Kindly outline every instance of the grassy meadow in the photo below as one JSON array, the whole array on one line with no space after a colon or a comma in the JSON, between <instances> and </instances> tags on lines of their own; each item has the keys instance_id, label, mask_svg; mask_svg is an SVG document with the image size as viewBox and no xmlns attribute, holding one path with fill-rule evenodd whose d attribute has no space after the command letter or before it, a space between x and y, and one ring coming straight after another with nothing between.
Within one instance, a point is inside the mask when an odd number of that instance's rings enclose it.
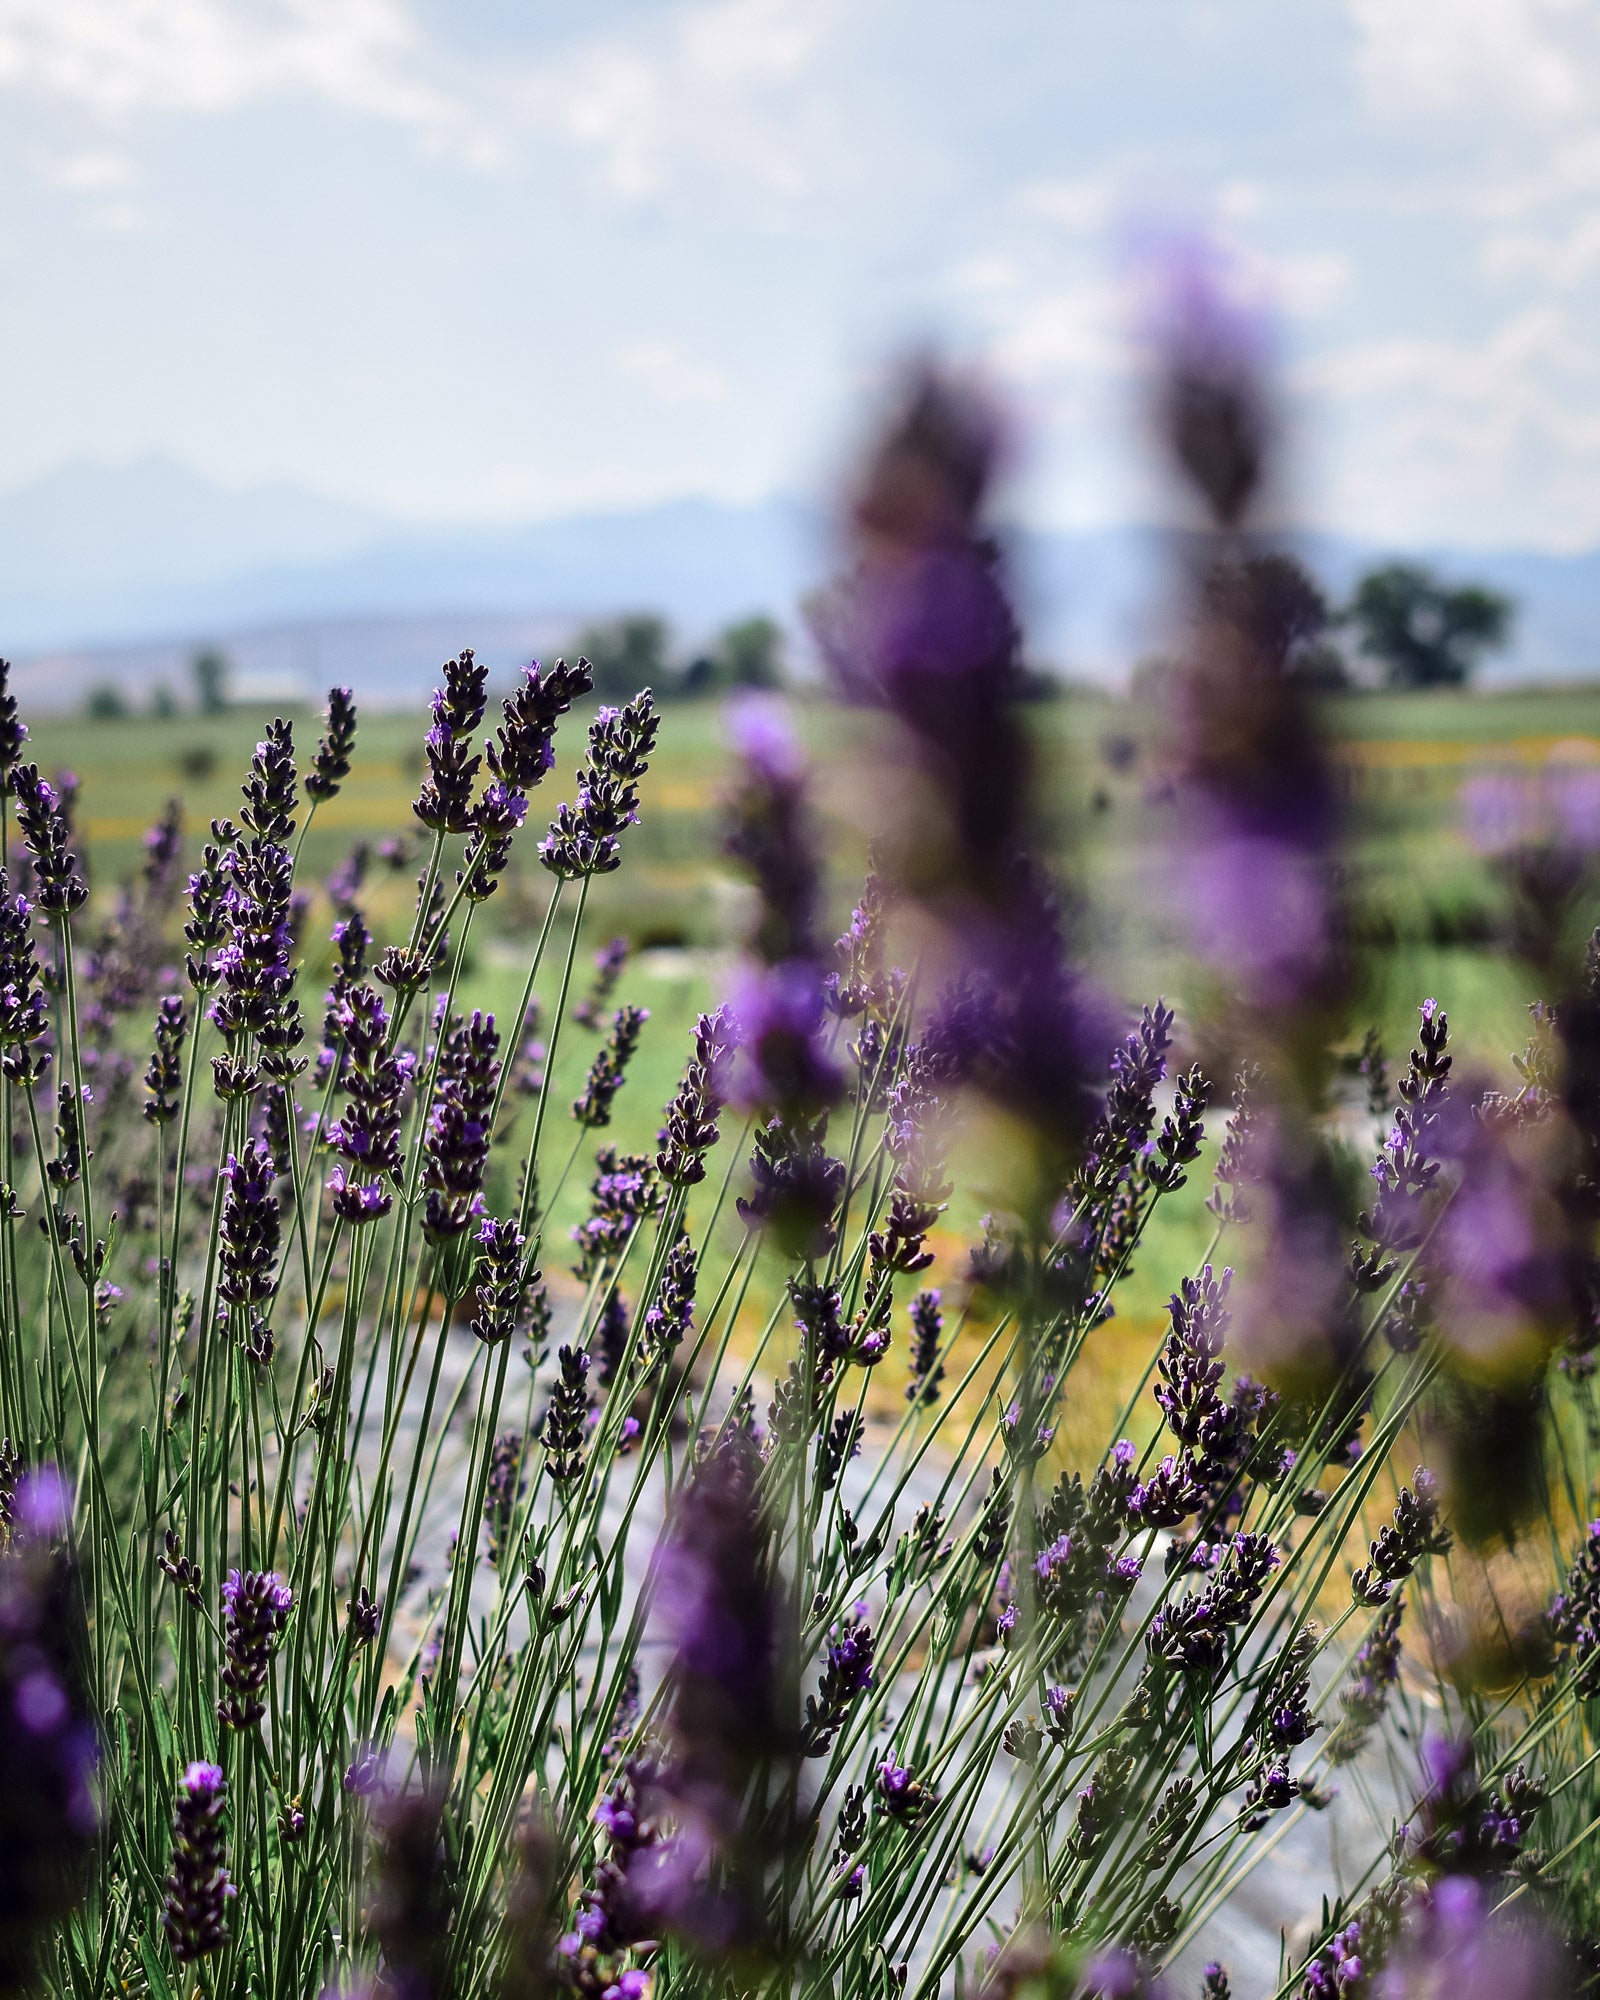
<instances>
[{"instance_id":1,"label":"grassy meadow","mask_svg":"<svg viewBox=\"0 0 1600 2000\"><path fill-rule=\"evenodd\" d=\"M1447 1006L1462 1061L1503 1074L1525 1039L1527 992L1495 946L1497 884L1459 829L1458 789L1469 774L1488 768L1533 769L1551 756L1600 762L1600 687L1495 694L1361 695L1330 700L1326 715L1349 807L1348 852L1364 988L1350 1022L1352 1046L1375 1023L1393 1060L1403 1060L1419 1000L1434 994ZM730 941L738 936L741 892L716 850L723 721L715 702L669 705L620 872L593 883L576 952L571 997L586 988L593 950L619 932L637 947L615 997L649 1007L651 1016L610 1134L623 1151L652 1147L659 1114L679 1076L695 1014L718 997ZM1101 982L1131 1005L1164 993L1220 1068L1221 1052L1206 1040L1206 1004L1173 938L1151 914L1150 872L1161 865L1141 839L1142 804L1154 770L1145 719L1131 701L1076 692L1027 711L1038 741L1041 796L1080 901L1083 948ZM212 816L236 809L240 777L267 713L241 708L215 718L32 719L33 747L47 772L70 767L82 781L75 814L99 898L137 864L142 834L170 797L182 797L192 845ZM362 902L380 942L400 935L409 919L419 847L410 808L421 770L422 716L363 714L352 777L309 827L302 880L320 879L360 842L373 850ZM1096 1442L1142 1370L1170 1288L1207 1248L1205 1163L1185 1191L1161 1204L1114 1322L1094 1337L1102 1351L1061 1439L1070 1455L1075 1430ZM466 999L506 1020L513 1014L550 890L532 850L557 799L570 791L586 718L571 718L502 891L477 913L467 962ZM875 776L869 720L801 699L802 726L815 754L835 916L843 924L866 862L858 803ZM956 1177L964 1195L948 1216L931 1282L951 1282L983 1210L981 1151ZM565 1275L565 1229L583 1213L591 1161L575 1152L543 1260L554 1285ZM577 1028L563 1038L556 1103L575 1096L597 1039ZM743 1335L753 1341L779 1297L758 1275L744 1304ZM551 951L539 980L546 1021L557 990L562 952ZM307 945L327 936L332 912L320 896L307 914ZM703 1229L722 1183L714 1173L691 1224ZM497 1151L501 1176L511 1177L519 1150L515 1131ZM391 866L375 850L398 834L410 853ZM309 751L320 723L296 715L296 740ZM322 987L308 983L302 997L314 1031ZM897 1367L878 1386L886 1408L899 1400ZM722 1199L720 1228L734 1231L733 1185ZM744 1157L725 1144L722 1164Z\"/></svg>"}]
</instances>

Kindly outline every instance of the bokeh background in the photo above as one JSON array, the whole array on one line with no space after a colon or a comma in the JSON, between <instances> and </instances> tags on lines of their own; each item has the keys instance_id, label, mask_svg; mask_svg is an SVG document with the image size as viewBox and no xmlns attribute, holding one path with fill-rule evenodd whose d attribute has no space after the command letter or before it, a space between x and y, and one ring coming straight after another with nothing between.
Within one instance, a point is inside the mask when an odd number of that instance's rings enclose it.
<instances>
[{"instance_id":1,"label":"bokeh background","mask_svg":"<svg viewBox=\"0 0 1600 2000\"><path fill-rule=\"evenodd\" d=\"M1582 0L598 0L0 0L0 639L44 766L77 773L76 819L104 898L168 796L184 797L192 839L232 802L250 745L273 712L312 722L329 684L351 685L363 712L354 779L317 820L308 857L324 873L364 846L373 914L398 921L415 872L379 850L410 827L425 703L442 658L473 645L502 681L532 655L586 649L608 697L655 685L667 714L627 867L592 896L583 953L620 934L635 952L621 992L653 1013L616 1138L642 1143L672 1087L688 1023L723 983L741 895L715 839L725 697L743 687L786 687L816 761L841 919L865 860L852 718L829 705L806 611L833 572L842 472L906 352L932 349L985 379L1007 413L1012 451L1000 517L1022 607L1044 800L1096 977L1125 1001L1191 998L1193 979L1150 891L1142 815L1160 775L1152 734L1188 532L1143 418L1150 276L1199 239L1258 334L1279 394L1278 477L1261 522L1303 568L1310 606L1293 665L1318 691L1350 815L1348 862L1366 978L1348 1056L1369 1024L1398 1055L1422 997L1445 1001L1465 1061L1502 1071L1525 1036L1523 979L1500 946L1503 892L1493 866L1495 785L1600 770L1600 9ZM475 937L470 997L501 1008L515 996L546 885L526 852ZM1124 1314L1155 1326L1166 1286L1204 1239L1198 1196L1167 1205ZM950 1260L976 1227L978 1197L946 1229Z\"/></svg>"}]
</instances>

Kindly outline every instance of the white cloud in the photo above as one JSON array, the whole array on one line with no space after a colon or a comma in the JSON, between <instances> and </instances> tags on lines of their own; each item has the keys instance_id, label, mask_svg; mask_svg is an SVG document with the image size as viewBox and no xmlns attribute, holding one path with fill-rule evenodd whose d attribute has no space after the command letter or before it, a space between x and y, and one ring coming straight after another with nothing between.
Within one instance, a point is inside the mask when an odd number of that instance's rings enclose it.
<instances>
[{"instance_id":1,"label":"white cloud","mask_svg":"<svg viewBox=\"0 0 1600 2000\"><path fill-rule=\"evenodd\" d=\"M454 58L424 31L404 0L0 0L0 88L54 100L120 125L139 115L219 115L266 97L296 95L408 128L426 142L483 166L500 163L515 148L552 131L597 156L612 191L632 201L663 195L686 171L787 196L804 192L829 154L826 96L810 87L845 0L688 0L622 32L595 32L548 56L498 66Z\"/></svg>"},{"instance_id":2,"label":"white cloud","mask_svg":"<svg viewBox=\"0 0 1600 2000\"><path fill-rule=\"evenodd\" d=\"M270 94L294 93L316 97L342 108L406 125L433 140L479 155L483 149L466 102L437 81L446 66L398 0L0 0L0 86L62 100L107 118L147 113L219 114Z\"/></svg>"},{"instance_id":3,"label":"white cloud","mask_svg":"<svg viewBox=\"0 0 1600 2000\"><path fill-rule=\"evenodd\" d=\"M1570 291L1600 265L1600 213L1590 212L1565 231L1551 235L1530 231L1509 231L1489 236L1483 247L1483 267L1490 276L1519 281L1532 280L1558 291Z\"/></svg>"},{"instance_id":4,"label":"white cloud","mask_svg":"<svg viewBox=\"0 0 1600 2000\"><path fill-rule=\"evenodd\" d=\"M1051 291L1017 305L991 345L993 358L1003 373L1031 386L1075 379L1105 381L1127 370L1128 350L1122 294L1117 287L1103 280L1090 280L1076 286Z\"/></svg>"},{"instance_id":5,"label":"white cloud","mask_svg":"<svg viewBox=\"0 0 1600 2000\"><path fill-rule=\"evenodd\" d=\"M840 156L826 94L814 88L816 71L845 12L842 0L695 0L631 35L594 36L525 82L522 95L533 112L597 154L613 193L633 203L665 198L687 177L699 188L787 199L808 193L832 160Z\"/></svg>"},{"instance_id":6,"label":"white cloud","mask_svg":"<svg viewBox=\"0 0 1600 2000\"><path fill-rule=\"evenodd\" d=\"M41 161L41 170L47 178L60 186L90 194L100 194L127 188L135 178L133 163L124 154L90 150Z\"/></svg>"},{"instance_id":7,"label":"white cloud","mask_svg":"<svg viewBox=\"0 0 1600 2000\"><path fill-rule=\"evenodd\" d=\"M1500 118L1509 110L1537 118L1575 114L1593 102L1595 19L1587 0L1345 0L1358 36L1357 70L1374 103L1391 112L1486 113Z\"/></svg>"},{"instance_id":8,"label":"white cloud","mask_svg":"<svg viewBox=\"0 0 1600 2000\"><path fill-rule=\"evenodd\" d=\"M718 370L698 361L673 342L661 339L638 339L625 344L618 351L618 362L625 375L641 384L655 399L670 405L705 405L724 401L729 390L726 380Z\"/></svg>"},{"instance_id":9,"label":"white cloud","mask_svg":"<svg viewBox=\"0 0 1600 2000\"><path fill-rule=\"evenodd\" d=\"M1476 341L1398 337L1360 342L1307 363L1296 377L1312 418L1342 441L1329 460L1328 516L1359 532L1415 536L1421 521L1431 536L1578 547L1600 535L1600 355L1565 310L1543 303L1520 311Z\"/></svg>"},{"instance_id":10,"label":"white cloud","mask_svg":"<svg viewBox=\"0 0 1600 2000\"><path fill-rule=\"evenodd\" d=\"M1336 252L1304 252L1261 258L1264 291L1291 319L1310 320L1320 317L1346 290L1353 274L1349 258Z\"/></svg>"}]
</instances>

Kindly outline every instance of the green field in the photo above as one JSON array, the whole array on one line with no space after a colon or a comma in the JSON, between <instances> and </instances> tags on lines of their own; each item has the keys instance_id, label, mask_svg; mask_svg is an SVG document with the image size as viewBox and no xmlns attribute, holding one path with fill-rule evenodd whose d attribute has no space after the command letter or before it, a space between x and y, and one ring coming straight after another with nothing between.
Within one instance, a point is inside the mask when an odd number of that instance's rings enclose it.
<instances>
[{"instance_id":1,"label":"green field","mask_svg":"<svg viewBox=\"0 0 1600 2000\"><path fill-rule=\"evenodd\" d=\"M1361 696L1332 701L1326 715L1349 797L1349 879L1363 922L1365 991L1350 1024L1353 1040L1374 1020L1392 1053L1404 1054L1419 1000L1435 994L1447 1005L1464 1059L1503 1074L1524 1039L1529 990L1492 941L1500 888L1457 829L1457 795L1464 776L1490 765L1534 769L1556 744L1600 760L1600 688L1495 695ZM618 993L652 1012L612 1135L625 1149L651 1145L660 1110L676 1083L695 1013L717 996L721 957L738 931L738 887L717 856L717 799L724 754L720 713L710 702L667 707L656 757L620 872L593 885L578 946L574 993L582 989L593 948L619 931L641 948ZM1129 702L1080 693L1027 711L1039 744L1040 804L1085 907L1079 933L1096 976L1130 1003L1163 993L1181 1009L1199 996L1174 940L1150 914L1149 871L1160 866L1141 838L1151 758L1140 713ZM234 810L240 778L265 715L236 711L221 717L37 722L32 747L47 771L70 766L82 780L76 815L100 900L137 863L142 832L172 795L183 797L192 846L212 815ZM339 797L318 811L305 842L300 881L316 885L356 842L376 843L415 827L408 807L420 777L423 718L386 714L361 719L354 773ZM466 966L466 999L510 1018L551 887L532 852L544 818L570 790L585 718L572 717L503 890L478 913ZM864 866L865 836L854 822L853 796L871 777L870 727L816 699L800 701L801 720L817 762L834 913L843 921ZM1177 1273L1193 1264L1207 1235L1199 1181L1162 1208L1105 1359L1137 1353ZM408 918L416 863L393 870L374 860L365 901L380 941L399 935ZM319 894L308 914L306 1004L314 1025L327 970L328 905ZM944 1258L953 1265L985 1204L979 1166L948 1218ZM564 1033L556 1102L563 1109L578 1087L595 1039L570 1026ZM557 1214L562 1231L580 1212L588 1159L578 1157ZM552 950L537 982L547 1010L559 984L561 951ZM295 717L297 740L308 750L319 724L311 715ZM1126 1369L1105 1368L1107 1397Z\"/></svg>"}]
</instances>

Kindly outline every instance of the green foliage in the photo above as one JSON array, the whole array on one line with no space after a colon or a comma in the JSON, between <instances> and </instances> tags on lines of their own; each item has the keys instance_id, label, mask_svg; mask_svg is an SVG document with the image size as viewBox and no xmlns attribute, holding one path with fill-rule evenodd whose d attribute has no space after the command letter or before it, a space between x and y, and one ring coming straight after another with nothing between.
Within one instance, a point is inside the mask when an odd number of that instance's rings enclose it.
<instances>
[{"instance_id":1,"label":"green foliage","mask_svg":"<svg viewBox=\"0 0 1600 2000\"><path fill-rule=\"evenodd\" d=\"M1507 643L1514 609L1510 600L1480 585L1450 586L1423 566L1396 562L1371 571L1361 579L1343 616L1355 629L1361 650L1383 666L1390 685L1401 689L1458 686L1465 682L1485 654Z\"/></svg>"},{"instance_id":2,"label":"green foliage","mask_svg":"<svg viewBox=\"0 0 1600 2000\"><path fill-rule=\"evenodd\" d=\"M192 662L191 670L194 682L197 708L202 715L221 715L227 709L231 669L226 655L213 647L198 652Z\"/></svg>"},{"instance_id":3,"label":"green foliage","mask_svg":"<svg viewBox=\"0 0 1600 2000\"><path fill-rule=\"evenodd\" d=\"M101 684L90 691L86 704L86 714L91 721L114 721L126 719L130 712L127 702L121 690L112 684Z\"/></svg>"},{"instance_id":4,"label":"green foliage","mask_svg":"<svg viewBox=\"0 0 1600 2000\"><path fill-rule=\"evenodd\" d=\"M585 628L575 643L575 650L592 663L596 693L605 701L626 701L647 686L660 690L671 676L670 653L671 632L667 621L653 614L634 613Z\"/></svg>"},{"instance_id":5,"label":"green foliage","mask_svg":"<svg viewBox=\"0 0 1600 2000\"><path fill-rule=\"evenodd\" d=\"M745 688L774 689L782 684L784 677L783 654L784 640L782 628L770 617L757 615L730 625L720 634L713 654L728 685Z\"/></svg>"}]
</instances>

